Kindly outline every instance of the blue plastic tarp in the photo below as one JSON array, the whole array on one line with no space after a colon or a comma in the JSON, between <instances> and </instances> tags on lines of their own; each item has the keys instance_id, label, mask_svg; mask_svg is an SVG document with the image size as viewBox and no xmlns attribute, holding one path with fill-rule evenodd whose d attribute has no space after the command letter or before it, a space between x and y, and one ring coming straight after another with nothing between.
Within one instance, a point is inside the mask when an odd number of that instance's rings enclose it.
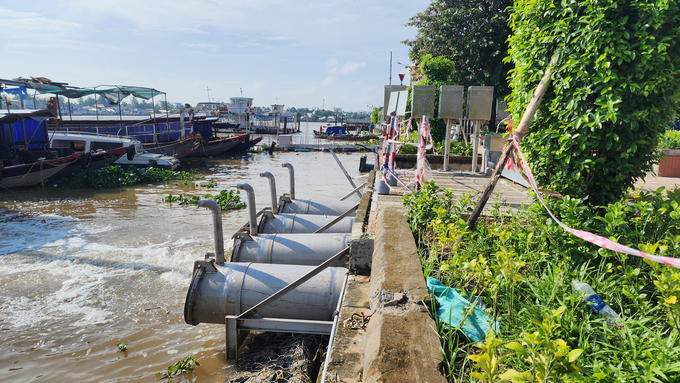
<instances>
[{"instance_id":1,"label":"blue plastic tarp","mask_svg":"<svg viewBox=\"0 0 680 383\"><path fill-rule=\"evenodd\" d=\"M433 294L438 303L437 314L438 318L453 328L459 329L471 342L483 342L488 331L492 329L497 330L497 323L492 324L492 320L485 311L485 306L481 297L471 296L463 291L446 286L440 281L434 278L427 277L427 283L428 291ZM470 313L466 316L469 309L475 302L476 304Z\"/></svg>"}]
</instances>

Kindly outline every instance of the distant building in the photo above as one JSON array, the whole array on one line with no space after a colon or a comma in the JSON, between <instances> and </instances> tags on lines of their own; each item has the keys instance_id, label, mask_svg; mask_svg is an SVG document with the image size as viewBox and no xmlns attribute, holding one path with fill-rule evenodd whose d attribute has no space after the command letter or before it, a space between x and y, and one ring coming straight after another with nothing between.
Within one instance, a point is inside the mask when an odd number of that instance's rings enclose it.
<instances>
[{"instance_id":1,"label":"distant building","mask_svg":"<svg viewBox=\"0 0 680 383\"><path fill-rule=\"evenodd\" d=\"M272 105L271 106L271 110L269 114L273 116L280 116L284 114L284 105L276 104Z\"/></svg>"},{"instance_id":2,"label":"distant building","mask_svg":"<svg viewBox=\"0 0 680 383\"><path fill-rule=\"evenodd\" d=\"M231 113L240 115L247 114L253 114L253 98L235 97L230 98L229 111Z\"/></svg>"}]
</instances>

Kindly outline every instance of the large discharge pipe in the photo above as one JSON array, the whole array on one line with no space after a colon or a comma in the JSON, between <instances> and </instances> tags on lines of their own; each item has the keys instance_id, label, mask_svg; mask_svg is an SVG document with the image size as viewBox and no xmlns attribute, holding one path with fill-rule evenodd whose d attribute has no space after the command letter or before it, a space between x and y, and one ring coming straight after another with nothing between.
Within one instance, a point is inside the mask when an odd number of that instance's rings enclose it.
<instances>
[{"instance_id":1,"label":"large discharge pipe","mask_svg":"<svg viewBox=\"0 0 680 383\"><path fill-rule=\"evenodd\" d=\"M215 271L202 271L194 273L185 304L185 320L188 324L211 323L224 325L226 315L239 315L311 271L314 267L310 266L252 263L239 263L231 262L216 266ZM329 267L288 293L282 298L258 308L256 312L264 318L279 318L330 321L339 299L347 269L338 267Z\"/></svg>"},{"instance_id":2,"label":"large discharge pipe","mask_svg":"<svg viewBox=\"0 0 680 383\"><path fill-rule=\"evenodd\" d=\"M223 234L222 221L221 209L215 201L211 199L200 199L197 206L207 208L212 211L213 217L214 234L215 250L215 261L219 264L225 263Z\"/></svg>"},{"instance_id":3,"label":"large discharge pipe","mask_svg":"<svg viewBox=\"0 0 680 383\"><path fill-rule=\"evenodd\" d=\"M252 236L257 235L256 208L255 199L255 195L253 190L251 186L247 184L242 184L240 183L236 185L237 189L245 190L247 194L248 200L249 217L250 233Z\"/></svg>"}]
</instances>

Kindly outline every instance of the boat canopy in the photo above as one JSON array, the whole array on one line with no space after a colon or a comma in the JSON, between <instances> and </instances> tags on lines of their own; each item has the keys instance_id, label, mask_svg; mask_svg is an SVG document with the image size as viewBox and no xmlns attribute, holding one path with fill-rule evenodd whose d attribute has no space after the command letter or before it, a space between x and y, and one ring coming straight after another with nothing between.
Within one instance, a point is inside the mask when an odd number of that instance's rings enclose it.
<instances>
[{"instance_id":1,"label":"boat canopy","mask_svg":"<svg viewBox=\"0 0 680 383\"><path fill-rule=\"evenodd\" d=\"M65 89L40 91L43 93L60 95L69 98L78 98L94 94L103 95L111 104L119 104L126 96L131 96L147 100L164 93L152 88L132 86L112 86L102 89L96 89L99 87L92 89Z\"/></svg>"},{"instance_id":2,"label":"boat canopy","mask_svg":"<svg viewBox=\"0 0 680 383\"><path fill-rule=\"evenodd\" d=\"M326 133L330 135L345 135L346 133L346 127L342 126L330 126L326 128Z\"/></svg>"},{"instance_id":3,"label":"boat canopy","mask_svg":"<svg viewBox=\"0 0 680 383\"><path fill-rule=\"evenodd\" d=\"M52 94L62 96L69 98L78 98L95 94L102 95L112 104L119 104L126 96L133 96L147 100L164 93L153 88L134 86L110 85L102 85L92 88L80 88L69 86L64 83L56 83L46 79L39 78L31 80L21 79L10 80L0 79L0 84L21 87L28 89L33 89L44 94ZM9 93L9 89L2 90ZM36 80L43 80L42 82Z\"/></svg>"}]
</instances>

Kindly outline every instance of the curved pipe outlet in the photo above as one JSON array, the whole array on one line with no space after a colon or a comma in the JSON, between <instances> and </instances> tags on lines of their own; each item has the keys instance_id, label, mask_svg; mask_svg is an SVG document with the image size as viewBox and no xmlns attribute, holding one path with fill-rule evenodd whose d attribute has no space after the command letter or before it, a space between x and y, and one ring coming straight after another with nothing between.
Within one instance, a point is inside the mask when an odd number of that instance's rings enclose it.
<instances>
[{"instance_id":1,"label":"curved pipe outlet","mask_svg":"<svg viewBox=\"0 0 680 383\"><path fill-rule=\"evenodd\" d=\"M286 167L289 169L290 177L290 197L291 199L295 199L295 188L294 173L294 169L292 164L288 163L284 163L283 162L282 167Z\"/></svg>"},{"instance_id":2,"label":"curved pipe outlet","mask_svg":"<svg viewBox=\"0 0 680 383\"><path fill-rule=\"evenodd\" d=\"M221 209L215 201L211 199L200 199L197 206L207 208L212 211L213 217L214 234L215 248L215 259L218 264L225 263L224 250L223 231Z\"/></svg>"},{"instance_id":3,"label":"curved pipe outlet","mask_svg":"<svg viewBox=\"0 0 680 383\"><path fill-rule=\"evenodd\" d=\"M245 190L247 194L248 198L249 219L250 233L253 236L257 235L256 208L254 191L252 188L249 184L237 184L237 189Z\"/></svg>"},{"instance_id":4,"label":"curved pipe outlet","mask_svg":"<svg viewBox=\"0 0 680 383\"><path fill-rule=\"evenodd\" d=\"M278 211L277 202L276 184L274 176L269 172L262 172L264 173L260 173L260 177L267 177L269 181L270 189L271 204L272 212L275 213Z\"/></svg>"}]
</instances>

